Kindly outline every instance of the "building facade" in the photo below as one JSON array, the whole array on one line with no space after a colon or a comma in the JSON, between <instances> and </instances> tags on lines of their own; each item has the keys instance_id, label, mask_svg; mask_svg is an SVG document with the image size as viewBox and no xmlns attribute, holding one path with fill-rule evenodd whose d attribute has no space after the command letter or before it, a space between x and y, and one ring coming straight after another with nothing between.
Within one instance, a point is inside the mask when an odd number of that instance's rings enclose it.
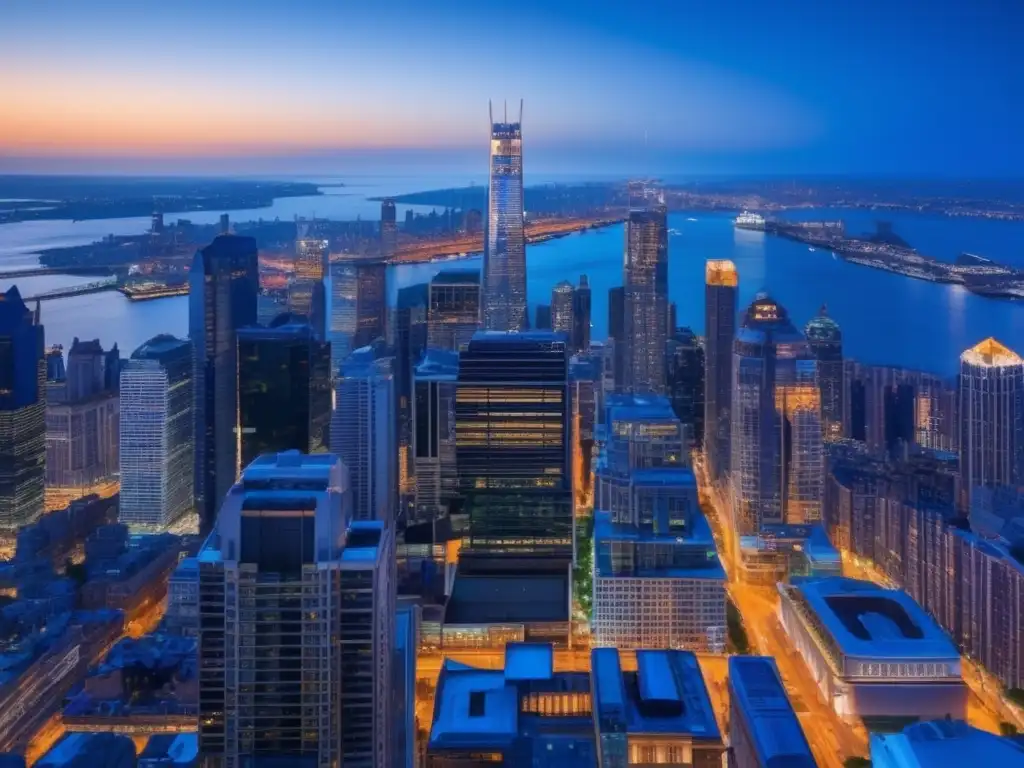
<instances>
[{"instance_id":1,"label":"building facade","mask_svg":"<svg viewBox=\"0 0 1024 768\"><path fill-rule=\"evenodd\" d=\"M442 270L431 280L429 291L427 346L433 349L450 350L457 352L466 347L480 325L480 273L476 270Z\"/></svg>"},{"instance_id":2,"label":"building facade","mask_svg":"<svg viewBox=\"0 0 1024 768\"><path fill-rule=\"evenodd\" d=\"M733 262L724 260L707 261L705 273L705 380L704 451L709 477L714 481L719 481L728 476L731 455L731 417L733 346L736 333L738 273Z\"/></svg>"},{"instance_id":3,"label":"building facade","mask_svg":"<svg viewBox=\"0 0 1024 768\"><path fill-rule=\"evenodd\" d=\"M573 350L577 353L587 353L590 347L591 335L592 301L592 294L587 275L581 275L579 283L573 293L573 321L572 344Z\"/></svg>"},{"instance_id":4,"label":"building facade","mask_svg":"<svg viewBox=\"0 0 1024 768\"><path fill-rule=\"evenodd\" d=\"M488 196L488 212L486 218L482 281L482 323L485 330L502 331L517 331L525 328L527 323L526 273L521 119L523 110L520 104L520 119L516 122L508 122L507 113L502 122L495 122L491 115L490 160Z\"/></svg>"},{"instance_id":5,"label":"building facade","mask_svg":"<svg viewBox=\"0 0 1024 768\"><path fill-rule=\"evenodd\" d=\"M631 208L625 225L624 304L625 378L627 391L663 393L666 385L665 356L668 331L668 255L667 210L663 199L646 192L644 199Z\"/></svg>"},{"instance_id":6,"label":"building facade","mask_svg":"<svg viewBox=\"0 0 1024 768\"><path fill-rule=\"evenodd\" d=\"M693 332L688 328L678 328L668 344L667 359L667 394L677 417L682 423L687 433L687 443L692 448L699 448L704 445L705 399L705 353Z\"/></svg>"},{"instance_id":7,"label":"building facade","mask_svg":"<svg viewBox=\"0 0 1024 768\"><path fill-rule=\"evenodd\" d=\"M190 341L161 334L140 346L126 363L121 373L120 396L120 477L119 520L133 530L163 531L194 509L194 488L193 349Z\"/></svg>"},{"instance_id":8,"label":"building facade","mask_svg":"<svg viewBox=\"0 0 1024 768\"><path fill-rule=\"evenodd\" d=\"M413 389L413 456L415 471L415 492L414 517L417 522L436 520L446 514L450 503L458 493L458 478L456 460L455 406L459 366L459 355L453 351L429 349L415 370Z\"/></svg>"},{"instance_id":9,"label":"building facade","mask_svg":"<svg viewBox=\"0 0 1024 768\"><path fill-rule=\"evenodd\" d=\"M300 237L296 241L295 271L288 289L287 310L293 315L304 318L319 339L327 339L327 307L325 281L329 267L329 244L327 240L311 236L308 229L311 225L305 222L299 222Z\"/></svg>"},{"instance_id":10,"label":"building facade","mask_svg":"<svg viewBox=\"0 0 1024 768\"><path fill-rule=\"evenodd\" d=\"M845 381L843 359L841 330L838 324L827 315L826 309L823 305L818 315L807 324L805 333L810 350L817 362L818 379L821 407L821 418L824 437L827 442L833 442L845 436L843 418L845 411Z\"/></svg>"},{"instance_id":11,"label":"building facade","mask_svg":"<svg viewBox=\"0 0 1024 768\"><path fill-rule=\"evenodd\" d=\"M193 377L195 436L195 494L199 508L200 530L211 530L221 501L238 476L239 460L235 431L237 408L237 330L256 323L259 282L257 246L254 238L222 234L195 255L190 271L189 318L189 337L193 345L195 367Z\"/></svg>"},{"instance_id":12,"label":"building facade","mask_svg":"<svg viewBox=\"0 0 1024 768\"><path fill-rule=\"evenodd\" d=\"M397 253L397 221L395 201L390 198L386 198L381 203L380 244L381 255L385 258L391 258Z\"/></svg>"},{"instance_id":13,"label":"building facade","mask_svg":"<svg viewBox=\"0 0 1024 768\"><path fill-rule=\"evenodd\" d=\"M567 338L571 341L575 327L574 318L574 297L575 289L570 281L561 281L553 287L551 298L551 315L552 331L565 333Z\"/></svg>"}]
</instances>

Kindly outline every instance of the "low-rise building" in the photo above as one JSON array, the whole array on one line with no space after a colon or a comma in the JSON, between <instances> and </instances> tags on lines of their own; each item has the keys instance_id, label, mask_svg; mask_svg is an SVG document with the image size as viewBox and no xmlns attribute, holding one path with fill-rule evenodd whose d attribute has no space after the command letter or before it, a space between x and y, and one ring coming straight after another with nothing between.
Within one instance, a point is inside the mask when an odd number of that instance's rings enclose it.
<instances>
[{"instance_id":1,"label":"low-rise building","mask_svg":"<svg viewBox=\"0 0 1024 768\"><path fill-rule=\"evenodd\" d=\"M888 727L917 720L947 717L962 718L966 711L967 690L962 679L960 654L944 631L905 592L883 588L867 582L835 577L777 585L781 596L780 620L796 650L800 653L824 697L839 717L860 718L867 724Z\"/></svg>"},{"instance_id":2,"label":"low-rise building","mask_svg":"<svg viewBox=\"0 0 1024 768\"><path fill-rule=\"evenodd\" d=\"M134 744L131 739L125 736L109 733L72 733L66 735L39 760L34 764L40 768L135 768L136 764Z\"/></svg>"},{"instance_id":3,"label":"low-rise building","mask_svg":"<svg viewBox=\"0 0 1024 768\"><path fill-rule=\"evenodd\" d=\"M1013 766L1024 765L1024 744L1014 739L1000 737L970 726L961 721L938 720L914 724L897 733L872 733L870 737L870 754L872 768L946 768L950 766Z\"/></svg>"}]
</instances>

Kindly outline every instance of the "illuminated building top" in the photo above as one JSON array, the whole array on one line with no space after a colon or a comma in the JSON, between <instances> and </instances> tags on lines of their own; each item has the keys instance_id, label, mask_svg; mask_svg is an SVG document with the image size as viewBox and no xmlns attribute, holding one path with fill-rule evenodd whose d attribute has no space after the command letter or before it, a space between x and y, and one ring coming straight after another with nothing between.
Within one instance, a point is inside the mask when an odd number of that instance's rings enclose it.
<instances>
[{"instance_id":1,"label":"illuminated building top","mask_svg":"<svg viewBox=\"0 0 1024 768\"><path fill-rule=\"evenodd\" d=\"M738 285L738 273L735 264L730 260L709 260L706 264L706 284L710 286L735 287Z\"/></svg>"},{"instance_id":2,"label":"illuminated building top","mask_svg":"<svg viewBox=\"0 0 1024 768\"><path fill-rule=\"evenodd\" d=\"M828 316L826 306L822 305L818 315L808 322L805 330L808 341L840 341L842 336L839 324L832 318Z\"/></svg>"},{"instance_id":3,"label":"illuminated building top","mask_svg":"<svg viewBox=\"0 0 1024 768\"><path fill-rule=\"evenodd\" d=\"M1016 366L1024 364L1024 359L991 336L963 353L961 357L961 361L970 365L1000 367Z\"/></svg>"}]
</instances>

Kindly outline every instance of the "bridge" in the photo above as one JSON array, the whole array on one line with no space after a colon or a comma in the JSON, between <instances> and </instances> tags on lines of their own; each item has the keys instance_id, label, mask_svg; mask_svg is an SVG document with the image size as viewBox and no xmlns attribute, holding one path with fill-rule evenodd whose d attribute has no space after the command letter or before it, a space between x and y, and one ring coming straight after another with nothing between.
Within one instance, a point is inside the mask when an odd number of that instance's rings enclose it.
<instances>
[{"instance_id":1,"label":"bridge","mask_svg":"<svg viewBox=\"0 0 1024 768\"><path fill-rule=\"evenodd\" d=\"M0 280L13 280L21 278L61 275L91 276L114 272L118 269L126 269L125 265L117 266L101 266L81 267L72 266L60 267L41 267L28 269L0 271Z\"/></svg>"},{"instance_id":2,"label":"bridge","mask_svg":"<svg viewBox=\"0 0 1024 768\"><path fill-rule=\"evenodd\" d=\"M65 298L117 289L119 284L118 276L110 276L97 281L55 289L37 294L23 299L27 303Z\"/></svg>"}]
</instances>

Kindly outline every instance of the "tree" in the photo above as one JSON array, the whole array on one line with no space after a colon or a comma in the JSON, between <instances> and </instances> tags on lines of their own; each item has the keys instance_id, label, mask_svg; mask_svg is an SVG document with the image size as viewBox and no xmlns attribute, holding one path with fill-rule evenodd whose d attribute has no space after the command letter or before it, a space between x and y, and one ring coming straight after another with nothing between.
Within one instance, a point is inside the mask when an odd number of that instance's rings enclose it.
<instances>
[{"instance_id":1,"label":"tree","mask_svg":"<svg viewBox=\"0 0 1024 768\"><path fill-rule=\"evenodd\" d=\"M731 600L727 599L726 606L726 614L728 634L730 642L736 652L740 654L746 654L750 653L750 649L749 640L742 622L742 618L738 610Z\"/></svg>"},{"instance_id":2,"label":"tree","mask_svg":"<svg viewBox=\"0 0 1024 768\"><path fill-rule=\"evenodd\" d=\"M1003 720L999 725L1000 734L1005 737L1014 736L1018 734L1018 728L1013 724Z\"/></svg>"}]
</instances>

